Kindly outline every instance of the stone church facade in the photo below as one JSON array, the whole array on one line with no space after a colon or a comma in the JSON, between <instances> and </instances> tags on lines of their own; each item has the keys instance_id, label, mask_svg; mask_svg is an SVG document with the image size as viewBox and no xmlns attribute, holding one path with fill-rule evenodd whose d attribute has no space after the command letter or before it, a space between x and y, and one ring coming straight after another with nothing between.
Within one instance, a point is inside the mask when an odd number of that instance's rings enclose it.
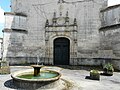
<instances>
[{"instance_id":1,"label":"stone church facade","mask_svg":"<svg viewBox=\"0 0 120 90\"><path fill-rule=\"evenodd\" d=\"M112 7L107 7L107 0L33 0L11 0L11 12L5 12L5 26L3 31L4 35L3 40L3 59L9 60L10 64L15 64L36 63L37 59L37 55L40 59L40 62L45 64L56 65L101 65L105 63L109 62L113 63L116 67L116 68L120 68L119 64L117 63L120 63L119 58L120 60L120 44L119 39L120 33L119 29L120 19L120 15L119 8L120 10L120 5L110 6Z\"/></svg>"}]
</instances>

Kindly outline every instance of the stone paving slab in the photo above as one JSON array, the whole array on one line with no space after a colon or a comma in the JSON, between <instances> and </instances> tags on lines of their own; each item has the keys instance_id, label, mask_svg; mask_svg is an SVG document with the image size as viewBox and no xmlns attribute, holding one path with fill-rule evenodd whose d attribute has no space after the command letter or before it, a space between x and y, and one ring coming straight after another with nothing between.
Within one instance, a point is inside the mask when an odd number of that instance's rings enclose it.
<instances>
[{"instance_id":1,"label":"stone paving slab","mask_svg":"<svg viewBox=\"0 0 120 90\"><path fill-rule=\"evenodd\" d=\"M87 70L74 70L66 69L58 67L45 67L44 69L54 70L60 72L62 75L61 79L63 79L72 83L74 87L74 88L71 89L71 88L68 90L91 90L89 89L94 90L120 90L120 72L114 72L114 75L112 76L100 76L100 81L85 79L86 76L89 76L89 71ZM7 74L9 75L0 75L0 90L21 90L19 89L13 85L12 85L11 81L12 82L11 74ZM16 71L28 69L29 69L33 68L29 66L12 66L10 67L11 69L11 73L15 72ZM57 90L59 90L58 88Z\"/></svg>"},{"instance_id":2,"label":"stone paving slab","mask_svg":"<svg viewBox=\"0 0 120 90\"><path fill-rule=\"evenodd\" d=\"M70 80L75 82L77 85L77 86L81 88L81 90L120 90L120 72L114 72L114 75L112 76L100 76L100 81L93 80L85 79L86 76L89 76L89 71L83 70L69 70L65 69L60 72L63 74L63 78L68 78L68 81L70 78Z\"/></svg>"}]
</instances>

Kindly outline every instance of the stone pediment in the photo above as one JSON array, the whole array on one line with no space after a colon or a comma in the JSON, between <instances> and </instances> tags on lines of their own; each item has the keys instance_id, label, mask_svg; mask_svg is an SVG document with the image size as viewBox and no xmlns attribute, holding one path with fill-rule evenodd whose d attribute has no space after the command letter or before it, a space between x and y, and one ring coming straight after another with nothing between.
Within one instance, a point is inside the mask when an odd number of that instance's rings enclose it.
<instances>
[{"instance_id":1,"label":"stone pediment","mask_svg":"<svg viewBox=\"0 0 120 90\"><path fill-rule=\"evenodd\" d=\"M56 17L56 15L55 11L52 19L52 21L51 21L47 19L46 22L45 27L60 27L73 26L77 26L77 21L75 17L73 22L70 22L70 17L68 15L68 10L66 13L66 16L62 16ZM53 22L51 23L48 22Z\"/></svg>"}]
</instances>

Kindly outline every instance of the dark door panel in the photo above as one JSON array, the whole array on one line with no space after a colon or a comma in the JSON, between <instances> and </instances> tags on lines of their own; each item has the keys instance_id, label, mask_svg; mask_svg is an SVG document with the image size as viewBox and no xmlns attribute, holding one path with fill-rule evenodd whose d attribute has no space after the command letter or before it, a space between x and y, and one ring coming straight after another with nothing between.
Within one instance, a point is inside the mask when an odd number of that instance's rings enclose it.
<instances>
[{"instance_id":1,"label":"dark door panel","mask_svg":"<svg viewBox=\"0 0 120 90\"><path fill-rule=\"evenodd\" d=\"M58 38L54 40L54 64L57 65L69 65L69 57L70 57L69 53L70 49L69 51L70 47L69 49L70 44L69 40L66 38Z\"/></svg>"}]
</instances>

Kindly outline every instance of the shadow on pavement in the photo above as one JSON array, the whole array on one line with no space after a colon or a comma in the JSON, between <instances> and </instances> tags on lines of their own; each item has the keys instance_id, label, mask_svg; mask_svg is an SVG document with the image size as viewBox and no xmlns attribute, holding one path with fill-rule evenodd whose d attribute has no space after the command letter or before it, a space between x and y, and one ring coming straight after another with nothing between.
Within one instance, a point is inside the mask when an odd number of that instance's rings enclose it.
<instances>
[{"instance_id":1,"label":"shadow on pavement","mask_svg":"<svg viewBox=\"0 0 120 90\"><path fill-rule=\"evenodd\" d=\"M79 66L67 65L59 65L57 66L65 69L76 70L85 70L89 71L93 69L102 70L102 67L100 66L87 66L89 65L83 66Z\"/></svg>"},{"instance_id":2,"label":"shadow on pavement","mask_svg":"<svg viewBox=\"0 0 120 90\"><path fill-rule=\"evenodd\" d=\"M5 87L13 89L18 89L13 83L13 79L9 79L11 80L7 80L4 84Z\"/></svg>"}]
</instances>

